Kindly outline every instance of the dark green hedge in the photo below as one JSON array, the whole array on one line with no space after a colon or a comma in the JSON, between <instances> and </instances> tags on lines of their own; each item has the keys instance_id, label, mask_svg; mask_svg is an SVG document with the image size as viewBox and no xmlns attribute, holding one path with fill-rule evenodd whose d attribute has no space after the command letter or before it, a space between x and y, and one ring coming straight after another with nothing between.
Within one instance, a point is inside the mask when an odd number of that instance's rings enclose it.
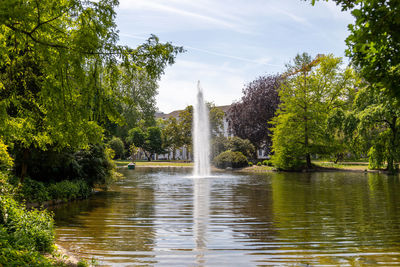
<instances>
[{"instance_id":1,"label":"dark green hedge","mask_svg":"<svg viewBox=\"0 0 400 267\"><path fill-rule=\"evenodd\" d=\"M229 150L223 152L216 157L214 158L213 162L216 167L221 168L225 168L229 167L234 168L240 168L248 166L248 162L246 157L240 152L236 152Z\"/></svg>"}]
</instances>

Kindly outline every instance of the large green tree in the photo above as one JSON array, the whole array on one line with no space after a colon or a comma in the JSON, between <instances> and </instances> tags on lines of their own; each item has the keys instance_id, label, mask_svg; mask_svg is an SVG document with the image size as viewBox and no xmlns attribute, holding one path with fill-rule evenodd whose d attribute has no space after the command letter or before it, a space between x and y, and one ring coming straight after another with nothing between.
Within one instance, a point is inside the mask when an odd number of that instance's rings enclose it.
<instances>
[{"instance_id":1,"label":"large green tree","mask_svg":"<svg viewBox=\"0 0 400 267\"><path fill-rule=\"evenodd\" d=\"M87 1L79 0L62 0L57 2L49 0L5 0L0 2L0 137L17 151L23 151L21 161L26 162L31 149L46 150L50 148L58 150L87 148L90 143L97 143L102 140L103 124L108 121L115 123L125 123L117 102L126 105L151 106L156 92L153 85L146 96L139 99L132 96L134 92L141 92L143 86L131 87L138 80L137 75L153 81L159 79L167 64L173 64L176 54L184 50L167 43L162 45L156 36L151 36L148 41L136 48L118 45L118 36L115 23L115 8L119 1L113 0ZM22 166L21 176L25 175L27 166ZM139 104L147 99L151 102Z\"/></svg>"},{"instance_id":2,"label":"large green tree","mask_svg":"<svg viewBox=\"0 0 400 267\"><path fill-rule=\"evenodd\" d=\"M287 66L286 80L281 86L279 93L281 103L277 112L277 116L272 120L273 127L273 150L274 154L272 159L276 167L282 169L296 169L302 167L311 168L311 155L318 154L327 154L330 150L331 140L327 132L327 119L329 114L332 110L342 106L344 100L347 96L349 90L353 90L354 76L354 72L350 69L340 70L341 59L330 55L326 56L320 55L313 61L308 54L304 53L295 57L292 63Z\"/></svg>"},{"instance_id":3,"label":"large green tree","mask_svg":"<svg viewBox=\"0 0 400 267\"><path fill-rule=\"evenodd\" d=\"M355 23L349 25L350 34L346 40L348 48L346 52L351 59L353 64L359 68L363 77L376 88L386 90L390 94L400 98L400 5L398 0L333 0L336 4L341 6L343 10L350 10L355 19ZM314 5L316 0L311 0Z\"/></svg>"},{"instance_id":4,"label":"large green tree","mask_svg":"<svg viewBox=\"0 0 400 267\"><path fill-rule=\"evenodd\" d=\"M361 152L368 153L369 159L369 167L373 169L382 168L386 162L388 171L392 172L396 169L394 164L400 160L400 114L398 98L389 97L379 89L370 86L366 86L358 91L354 104L354 115L357 119L358 123L354 136L360 141Z\"/></svg>"}]
</instances>

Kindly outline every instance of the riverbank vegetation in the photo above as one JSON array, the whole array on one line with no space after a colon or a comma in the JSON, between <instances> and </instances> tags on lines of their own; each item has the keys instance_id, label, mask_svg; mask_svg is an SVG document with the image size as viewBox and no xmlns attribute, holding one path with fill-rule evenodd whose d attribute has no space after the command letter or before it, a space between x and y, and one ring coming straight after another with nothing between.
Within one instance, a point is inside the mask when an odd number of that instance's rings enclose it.
<instances>
[{"instance_id":1,"label":"riverbank vegetation","mask_svg":"<svg viewBox=\"0 0 400 267\"><path fill-rule=\"evenodd\" d=\"M54 229L52 215L44 210L27 210L24 204L29 203L59 202L88 197L95 187L104 187L118 176L112 158L120 156L125 152L117 149L120 145L114 132L126 132L143 121L148 124L154 123L155 99L159 80L166 67L174 63L175 57L184 50L169 43L162 43L153 34L143 44L134 48L118 45L118 33L115 22L117 1L49 1L6 0L0 2L0 192L0 266L46 266L55 263L42 254L54 252Z\"/></svg>"}]
</instances>

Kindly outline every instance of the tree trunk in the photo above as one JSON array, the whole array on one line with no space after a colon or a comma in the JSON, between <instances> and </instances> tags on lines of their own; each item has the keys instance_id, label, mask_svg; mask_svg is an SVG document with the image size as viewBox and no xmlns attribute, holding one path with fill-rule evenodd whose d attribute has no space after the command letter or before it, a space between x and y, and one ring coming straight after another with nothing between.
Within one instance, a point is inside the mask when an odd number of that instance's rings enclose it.
<instances>
[{"instance_id":1,"label":"tree trunk","mask_svg":"<svg viewBox=\"0 0 400 267\"><path fill-rule=\"evenodd\" d=\"M304 141L306 153L306 168L307 170L312 168L311 161L311 157L309 152L308 151L308 147L309 142L308 137L308 131L307 118L305 118L305 139Z\"/></svg>"},{"instance_id":2,"label":"tree trunk","mask_svg":"<svg viewBox=\"0 0 400 267\"><path fill-rule=\"evenodd\" d=\"M309 153L307 153L306 156L306 167L307 169L311 169L312 167L311 161L311 157Z\"/></svg>"},{"instance_id":3,"label":"tree trunk","mask_svg":"<svg viewBox=\"0 0 400 267\"><path fill-rule=\"evenodd\" d=\"M189 161L189 154L190 156L189 150L189 146L187 146L186 149L186 160Z\"/></svg>"},{"instance_id":4,"label":"tree trunk","mask_svg":"<svg viewBox=\"0 0 400 267\"><path fill-rule=\"evenodd\" d=\"M389 151L389 153L387 161L387 170L388 172L393 173L394 171L394 160L392 155Z\"/></svg>"},{"instance_id":5,"label":"tree trunk","mask_svg":"<svg viewBox=\"0 0 400 267\"><path fill-rule=\"evenodd\" d=\"M172 153L173 151L173 159L175 162L176 158L176 149L174 146Z\"/></svg>"},{"instance_id":6,"label":"tree trunk","mask_svg":"<svg viewBox=\"0 0 400 267\"><path fill-rule=\"evenodd\" d=\"M148 153L144 152L146 157L147 157L147 159L150 163L151 159L152 153Z\"/></svg>"}]
</instances>

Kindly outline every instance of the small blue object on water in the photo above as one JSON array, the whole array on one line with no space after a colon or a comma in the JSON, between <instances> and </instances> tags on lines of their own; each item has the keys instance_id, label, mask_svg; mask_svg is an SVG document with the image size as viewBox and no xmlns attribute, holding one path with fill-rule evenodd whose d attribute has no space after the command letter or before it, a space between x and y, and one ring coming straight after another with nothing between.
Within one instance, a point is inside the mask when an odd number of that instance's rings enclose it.
<instances>
[{"instance_id":1,"label":"small blue object on water","mask_svg":"<svg viewBox=\"0 0 400 267\"><path fill-rule=\"evenodd\" d=\"M128 165L128 169L135 169L135 163L129 163Z\"/></svg>"}]
</instances>

